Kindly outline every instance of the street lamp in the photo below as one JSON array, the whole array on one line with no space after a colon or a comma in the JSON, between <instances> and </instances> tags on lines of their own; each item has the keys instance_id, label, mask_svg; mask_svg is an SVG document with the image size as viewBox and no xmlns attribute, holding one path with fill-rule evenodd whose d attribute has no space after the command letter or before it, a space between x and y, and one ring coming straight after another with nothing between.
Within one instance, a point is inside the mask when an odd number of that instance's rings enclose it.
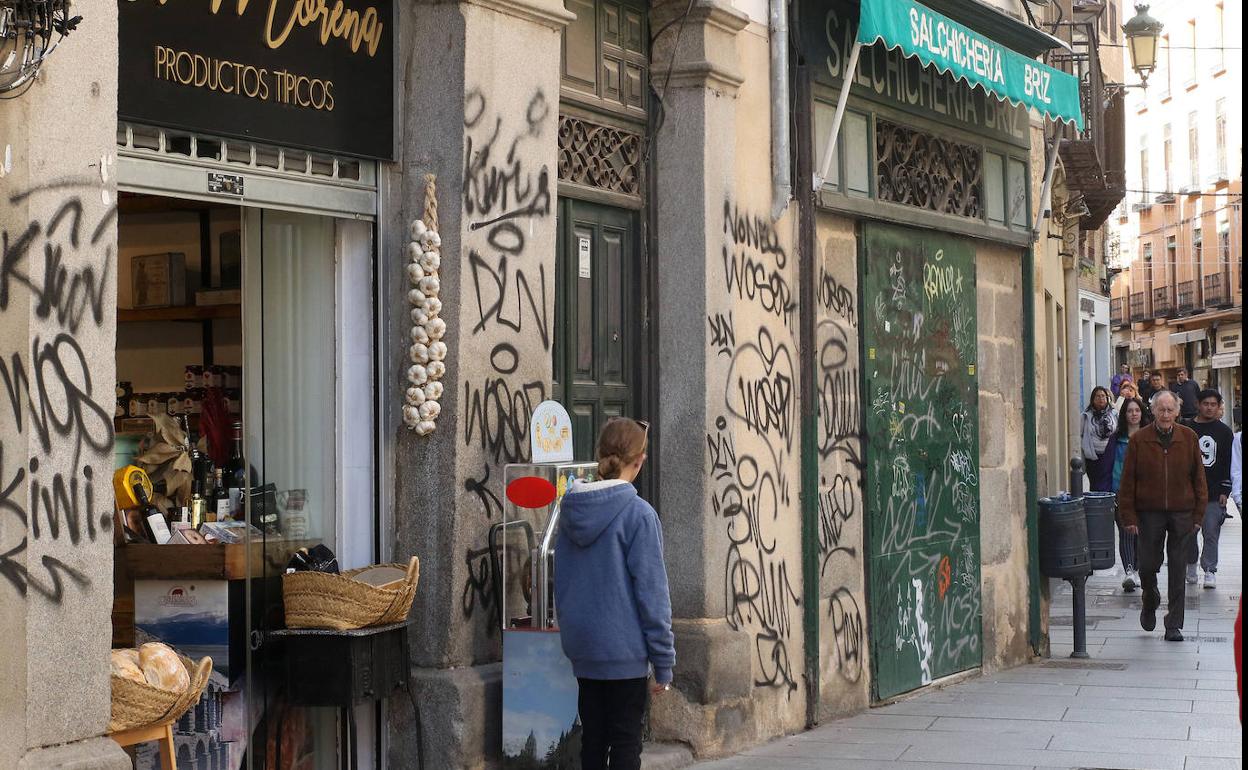
<instances>
[{"instance_id":1,"label":"street lamp","mask_svg":"<svg viewBox=\"0 0 1248 770\"><path fill-rule=\"evenodd\" d=\"M1125 35L1133 69L1141 79L1141 87L1146 88L1147 77L1154 70L1156 63L1157 44L1163 27L1162 23L1148 15L1147 11L1149 6L1145 4L1135 5L1136 15L1121 27Z\"/></svg>"}]
</instances>

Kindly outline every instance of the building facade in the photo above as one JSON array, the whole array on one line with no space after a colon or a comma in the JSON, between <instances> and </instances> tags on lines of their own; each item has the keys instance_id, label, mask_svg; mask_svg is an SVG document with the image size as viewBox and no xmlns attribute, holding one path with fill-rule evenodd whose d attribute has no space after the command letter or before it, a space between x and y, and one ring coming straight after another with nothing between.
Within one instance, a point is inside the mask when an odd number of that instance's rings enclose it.
<instances>
[{"instance_id":1,"label":"building facade","mask_svg":"<svg viewBox=\"0 0 1248 770\"><path fill-rule=\"evenodd\" d=\"M448 3L351 2L348 26L295 14L283 33L258 6L83 2L82 22L27 93L3 103L5 276L0 305L5 382L37 383L55 370L57 387L8 390L0 462L0 605L6 616L0 764L127 766L108 739L108 634L119 647L144 639L142 596L162 579L214 583L250 644L229 654L221 711L240 699L244 721L219 736L259 766L285 741L319 768L355 751L364 766L483 767L501 754L503 596L492 541L505 512L504 467L529 460L529 422L538 403L555 398L572 413L578 459L590 459L595 431L612 414L651 421L651 461L638 486L663 519L678 651L675 690L652 704L650 734L714 757L946 680L1021 664L1045 645L1033 502L1042 490L1036 458L1066 451L1038 428L1037 405L1078 369L1061 350L1079 305L1065 282L1084 253L1103 259L1099 222L1080 220L1118 203L1075 172L1100 113L1061 146L1063 217L1039 227L1046 144L1065 129L877 42L855 47L859 2L669 2L494 0ZM159 394L182 376L187 371L239 371L241 440L252 475L247 513L278 511L245 571L204 576L145 562L119 533L102 480L145 422L106 393L111 381ZM401 698L343 713L288 704L268 675L282 666L274 595L291 541L327 543L345 568L420 557L422 578L412 610L410 675L421 722ZM1002 48L1093 78L1114 77L1112 68L1062 56L1079 48L1071 37L1028 22L1025 8L939 0L931 8ZM196 301L150 301L149 264L182 264ZM53 528L46 488L74 479L90 515ZM265 612L235 612L239 595Z\"/></svg>"},{"instance_id":2,"label":"building facade","mask_svg":"<svg viewBox=\"0 0 1248 770\"><path fill-rule=\"evenodd\" d=\"M1131 91L1127 101L1128 185L1131 191L1117 220L1122 244L1118 274L1114 277L1111 319L1114 326L1115 364L1127 363L1133 373L1160 371L1168 384L1181 367L1202 386L1217 388L1227 400L1225 414L1229 423L1239 425L1242 395L1242 106L1236 97L1242 85L1242 58L1238 50L1226 50L1225 32L1242 21L1238 5L1163 3L1149 11L1165 25L1156 71L1149 79L1149 89Z\"/></svg>"}]
</instances>

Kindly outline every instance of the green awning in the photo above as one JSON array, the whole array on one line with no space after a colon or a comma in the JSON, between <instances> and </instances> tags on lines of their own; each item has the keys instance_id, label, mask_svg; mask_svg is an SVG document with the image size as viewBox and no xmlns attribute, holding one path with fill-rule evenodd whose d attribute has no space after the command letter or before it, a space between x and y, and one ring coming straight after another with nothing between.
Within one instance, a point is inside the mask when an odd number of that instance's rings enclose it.
<instances>
[{"instance_id":1,"label":"green awning","mask_svg":"<svg viewBox=\"0 0 1248 770\"><path fill-rule=\"evenodd\" d=\"M918 58L923 64L933 66L1012 104L1023 104L1049 118L1074 124L1081 131L1083 126L1078 80L1072 75L1062 72L1008 48L913 0L861 0L861 10L857 41L865 46L882 40L889 49L900 48L905 56Z\"/></svg>"}]
</instances>

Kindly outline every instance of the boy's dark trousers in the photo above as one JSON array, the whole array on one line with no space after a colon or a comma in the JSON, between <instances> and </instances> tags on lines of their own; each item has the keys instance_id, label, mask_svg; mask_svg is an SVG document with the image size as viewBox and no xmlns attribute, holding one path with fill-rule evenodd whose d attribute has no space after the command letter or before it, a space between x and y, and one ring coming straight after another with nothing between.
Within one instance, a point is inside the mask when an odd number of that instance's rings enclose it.
<instances>
[{"instance_id":1,"label":"boy's dark trousers","mask_svg":"<svg viewBox=\"0 0 1248 770\"><path fill-rule=\"evenodd\" d=\"M1157 578L1163 559L1163 548L1167 563L1168 581L1168 611L1164 619L1165 630L1182 629L1184 624L1186 551L1189 539L1195 537L1191 513L1154 512L1143 511L1139 512L1138 565L1144 605L1155 610L1161 604Z\"/></svg>"},{"instance_id":2,"label":"boy's dark trousers","mask_svg":"<svg viewBox=\"0 0 1248 770\"><path fill-rule=\"evenodd\" d=\"M582 727L582 770L639 770L641 761L643 720L648 694L648 678L617 680L600 680L579 678L578 708Z\"/></svg>"}]
</instances>

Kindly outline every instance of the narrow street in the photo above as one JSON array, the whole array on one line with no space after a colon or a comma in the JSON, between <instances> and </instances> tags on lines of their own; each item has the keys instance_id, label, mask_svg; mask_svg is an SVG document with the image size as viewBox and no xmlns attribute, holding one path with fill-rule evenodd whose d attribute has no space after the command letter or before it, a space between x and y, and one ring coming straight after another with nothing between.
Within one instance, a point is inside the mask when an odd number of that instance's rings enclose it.
<instances>
[{"instance_id":1,"label":"narrow street","mask_svg":"<svg viewBox=\"0 0 1248 770\"><path fill-rule=\"evenodd\" d=\"M1218 589L1189 586L1184 643L1164 643L1160 630L1147 634L1138 626L1139 593L1123 594L1120 569L1097 574L1089 583L1087 644L1090 659L1072 660L1071 594L1069 584L1053 580L1052 657L984 678L973 679L767 744L734 758L697 765L703 770L736 770L765 767L769 770L849 770L988 768L1128 768L1142 770L1237 770L1244 767L1233 656L1233 623L1242 588L1242 520L1229 520L1222 530ZM1164 567L1160 580L1165 604Z\"/></svg>"}]
</instances>

